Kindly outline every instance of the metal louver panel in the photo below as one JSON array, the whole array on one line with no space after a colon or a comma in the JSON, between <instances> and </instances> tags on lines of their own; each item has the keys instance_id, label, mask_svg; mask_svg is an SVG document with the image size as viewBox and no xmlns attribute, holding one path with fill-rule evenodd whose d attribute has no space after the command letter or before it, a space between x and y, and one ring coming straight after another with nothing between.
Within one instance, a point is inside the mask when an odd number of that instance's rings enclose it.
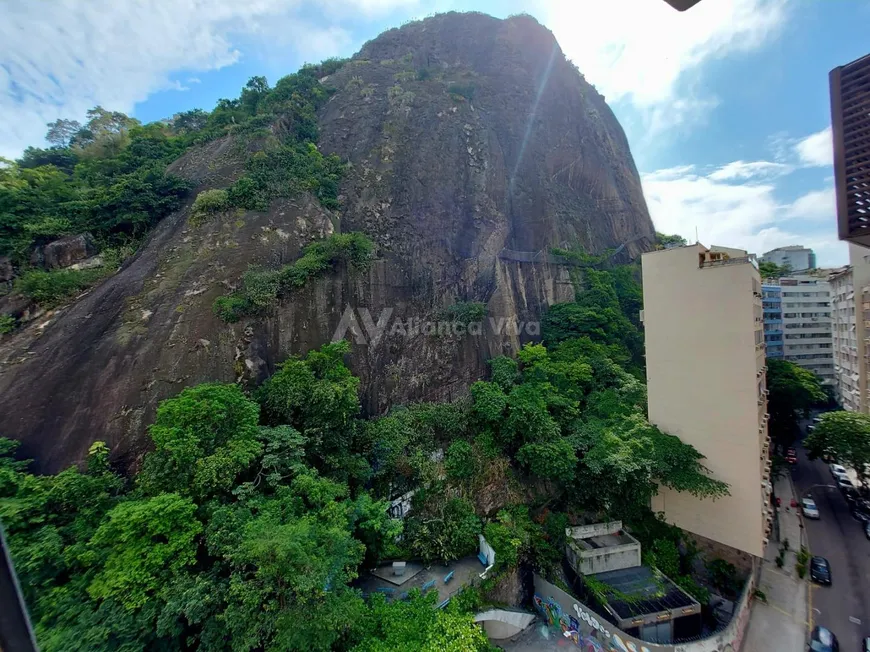
<instances>
[{"instance_id":1,"label":"metal louver panel","mask_svg":"<svg viewBox=\"0 0 870 652\"><path fill-rule=\"evenodd\" d=\"M829 75L831 102L839 239L870 247L870 54L860 59L831 71Z\"/></svg>"}]
</instances>

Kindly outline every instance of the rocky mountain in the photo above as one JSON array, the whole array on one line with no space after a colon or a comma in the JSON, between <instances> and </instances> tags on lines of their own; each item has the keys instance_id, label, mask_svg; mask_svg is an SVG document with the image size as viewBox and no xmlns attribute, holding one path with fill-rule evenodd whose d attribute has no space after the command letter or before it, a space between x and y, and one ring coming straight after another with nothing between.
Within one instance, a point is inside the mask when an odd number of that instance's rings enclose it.
<instances>
[{"instance_id":1,"label":"rocky mountain","mask_svg":"<svg viewBox=\"0 0 870 652\"><path fill-rule=\"evenodd\" d=\"M208 381L258 383L284 359L327 343L352 313L358 325L350 365L361 381L363 407L372 414L409 401L455 399L487 371L486 359L513 350L537 334L534 328L511 328L510 323L536 321L549 305L573 299L576 276L549 253L554 246L594 253L620 248L619 256L631 258L652 245L653 228L625 135L602 97L565 58L552 34L528 16L500 20L482 14L444 14L385 32L321 83L334 92L318 111L320 152L339 156L350 163L339 192L340 210L330 211L309 194L273 200L266 211L240 211L207 222L190 219L192 199L202 190L227 187L241 175L245 158L262 143L228 135L188 151L169 168L195 185L184 207L165 218L122 269L69 306L44 316L0 343L0 434L23 441L22 453L36 458L41 470L54 471L83 458L92 442L103 439L125 462L135 462L145 447L144 430L160 401L187 386ZM363 274L343 267L295 291L266 316L225 323L212 313L213 301L233 288L250 265L271 268L294 261L307 243L335 232L363 231L376 243L377 261ZM440 318L451 306L484 303L488 312L480 335L408 334L407 325ZM380 338L371 338L379 319L384 331Z\"/></svg>"}]
</instances>

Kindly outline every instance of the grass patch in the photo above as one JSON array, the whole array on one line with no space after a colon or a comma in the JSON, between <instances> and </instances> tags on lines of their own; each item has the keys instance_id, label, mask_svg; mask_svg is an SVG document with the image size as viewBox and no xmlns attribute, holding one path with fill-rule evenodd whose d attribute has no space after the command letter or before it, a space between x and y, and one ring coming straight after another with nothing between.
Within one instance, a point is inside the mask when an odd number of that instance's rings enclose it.
<instances>
[{"instance_id":1,"label":"grass patch","mask_svg":"<svg viewBox=\"0 0 870 652\"><path fill-rule=\"evenodd\" d=\"M13 316L4 314L0 316L0 335L11 333L15 328L17 324L16 320Z\"/></svg>"},{"instance_id":2,"label":"grass patch","mask_svg":"<svg viewBox=\"0 0 870 652\"><path fill-rule=\"evenodd\" d=\"M52 307L79 294L97 283L111 272L105 267L78 270L66 269L52 271L40 270L30 270L21 275L16 281L14 287L16 292L31 299L44 307Z\"/></svg>"}]
</instances>

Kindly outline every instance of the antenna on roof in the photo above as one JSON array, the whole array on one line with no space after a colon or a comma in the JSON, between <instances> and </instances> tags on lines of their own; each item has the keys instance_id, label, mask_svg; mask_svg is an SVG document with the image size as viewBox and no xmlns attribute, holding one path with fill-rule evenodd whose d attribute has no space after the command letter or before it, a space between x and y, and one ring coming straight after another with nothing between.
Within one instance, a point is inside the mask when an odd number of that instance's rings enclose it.
<instances>
[{"instance_id":1,"label":"antenna on roof","mask_svg":"<svg viewBox=\"0 0 870 652\"><path fill-rule=\"evenodd\" d=\"M696 225L695 229L696 233L696 244L698 244L699 243L698 230Z\"/></svg>"}]
</instances>

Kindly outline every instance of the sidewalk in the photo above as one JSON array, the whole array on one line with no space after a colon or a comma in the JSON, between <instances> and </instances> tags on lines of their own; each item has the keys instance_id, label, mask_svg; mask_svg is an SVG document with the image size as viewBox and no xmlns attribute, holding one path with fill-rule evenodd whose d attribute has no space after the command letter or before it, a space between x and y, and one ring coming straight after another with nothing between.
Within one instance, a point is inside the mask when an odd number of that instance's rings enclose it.
<instances>
[{"instance_id":1,"label":"sidewalk","mask_svg":"<svg viewBox=\"0 0 870 652\"><path fill-rule=\"evenodd\" d=\"M771 650L786 652L800 652L806 649L808 624L808 582L799 578L795 569L797 552L802 544L806 545L805 533L800 525L799 508L790 507L795 493L789 475L776 480L774 488L775 495L782 500L779 511L780 537L775 541L776 527L772 533L762 563L758 588L766 595L766 603L758 599L753 601L746 637L741 652L767 652ZM782 544L787 538L790 550L785 554L785 563L781 569L776 566L775 560Z\"/></svg>"}]
</instances>

